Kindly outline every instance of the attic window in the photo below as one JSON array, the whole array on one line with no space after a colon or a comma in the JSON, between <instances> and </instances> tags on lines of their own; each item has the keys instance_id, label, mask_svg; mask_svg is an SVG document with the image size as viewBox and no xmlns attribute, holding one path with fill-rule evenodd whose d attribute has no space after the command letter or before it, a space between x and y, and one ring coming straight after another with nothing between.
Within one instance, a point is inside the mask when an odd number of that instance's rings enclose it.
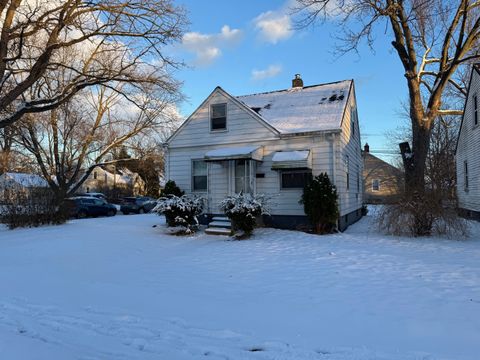
<instances>
[{"instance_id":1,"label":"attic window","mask_svg":"<svg viewBox=\"0 0 480 360\"><path fill-rule=\"evenodd\" d=\"M227 126L226 124L227 120L227 104L212 104L211 107L210 115L211 121L211 131L226 130Z\"/></svg>"}]
</instances>

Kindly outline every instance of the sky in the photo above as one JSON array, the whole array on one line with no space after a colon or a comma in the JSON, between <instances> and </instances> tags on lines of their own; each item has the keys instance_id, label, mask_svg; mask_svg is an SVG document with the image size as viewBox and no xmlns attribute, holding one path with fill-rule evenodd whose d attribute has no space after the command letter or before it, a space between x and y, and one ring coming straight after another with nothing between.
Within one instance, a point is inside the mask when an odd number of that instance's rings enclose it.
<instances>
[{"instance_id":1,"label":"sky","mask_svg":"<svg viewBox=\"0 0 480 360\"><path fill-rule=\"evenodd\" d=\"M390 43L392 36L382 27L377 28L374 52L364 44L360 48L359 54L349 53L340 57L334 53L341 30L333 20L326 23L300 30L296 29L291 11L293 0L176 0L187 9L190 26L184 35L181 43L170 50L175 57L184 61L187 66L174 74L184 83L183 90L186 100L179 106L181 114L186 117L192 113L216 86L220 86L233 96L289 88L295 73L300 73L306 86L354 78L355 83L362 143L368 142L372 153L390 162L396 161L388 152L397 151L398 147L387 135L406 122L400 114L401 105L407 98L407 89L402 66Z\"/></svg>"}]
</instances>

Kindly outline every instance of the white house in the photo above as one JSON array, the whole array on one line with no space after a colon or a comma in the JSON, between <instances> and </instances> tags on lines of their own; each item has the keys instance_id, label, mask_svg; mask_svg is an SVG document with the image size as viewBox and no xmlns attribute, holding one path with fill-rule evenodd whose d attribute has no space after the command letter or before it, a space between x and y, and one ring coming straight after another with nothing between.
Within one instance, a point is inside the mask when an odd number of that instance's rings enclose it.
<instances>
[{"instance_id":1,"label":"white house","mask_svg":"<svg viewBox=\"0 0 480 360\"><path fill-rule=\"evenodd\" d=\"M22 193L26 194L34 190L39 189L48 188L49 186L47 181L39 175L26 173L21 173L7 172L0 175L0 202L8 202L11 195Z\"/></svg>"},{"instance_id":2,"label":"white house","mask_svg":"<svg viewBox=\"0 0 480 360\"><path fill-rule=\"evenodd\" d=\"M118 189L123 189L131 191L133 195L142 195L145 189L145 182L137 173L133 172L126 168L118 168L113 166L109 167L96 166L82 185L79 192L99 192Z\"/></svg>"},{"instance_id":3,"label":"white house","mask_svg":"<svg viewBox=\"0 0 480 360\"><path fill-rule=\"evenodd\" d=\"M457 144L456 157L457 191L459 209L462 215L480 220L480 120L480 64L472 66L470 81L463 115Z\"/></svg>"},{"instance_id":4,"label":"white house","mask_svg":"<svg viewBox=\"0 0 480 360\"><path fill-rule=\"evenodd\" d=\"M361 217L362 195L362 156L354 84L352 80L309 86L304 86L299 74L295 76L290 89L240 96L232 96L220 87L216 88L166 142L166 178L175 181L184 192L202 195L208 199L208 216L221 214L219 203L227 196L239 191L272 195L271 216L263 218L266 225L284 228L294 228L308 224L303 208L299 202L308 173L315 175L325 171L338 189L340 210L339 227L342 230Z\"/></svg>"}]
</instances>

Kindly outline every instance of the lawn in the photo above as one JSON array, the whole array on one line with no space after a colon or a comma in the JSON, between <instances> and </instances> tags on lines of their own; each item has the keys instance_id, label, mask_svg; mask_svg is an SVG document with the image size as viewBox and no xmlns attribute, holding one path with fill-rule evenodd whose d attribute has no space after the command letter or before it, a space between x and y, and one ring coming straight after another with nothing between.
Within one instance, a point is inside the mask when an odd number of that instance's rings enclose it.
<instances>
[{"instance_id":1,"label":"lawn","mask_svg":"<svg viewBox=\"0 0 480 360\"><path fill-rule=\"evenodd\" d=\"M165 359L221 359L418 360L477 360L480 348L480 225L473 224L471 239L460 241L444 239L409 239L381 236L371 227L371 217L366 217L342 234L319 237L298 232L259 228L251 240L231 241L225 237L200 234L189 237L176 237L163 234L164 219L153 214L79 220L61 226L10 231L0 226L0 359L70 360Z\"/></svg>"}]
</instances>

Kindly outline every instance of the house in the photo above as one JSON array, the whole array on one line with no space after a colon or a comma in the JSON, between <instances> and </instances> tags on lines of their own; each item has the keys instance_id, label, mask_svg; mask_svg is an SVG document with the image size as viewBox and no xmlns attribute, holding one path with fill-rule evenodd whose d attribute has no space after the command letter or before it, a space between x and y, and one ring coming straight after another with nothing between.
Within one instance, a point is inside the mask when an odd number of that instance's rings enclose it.
<instances>
[{"instance_id":1,"label":"house","mask_svg":"<svg viewBox=\"0 0 480 360\"><path fill-rule=\"evenodd\" d=\"M456 156L457 192L459 210L461 215L480 220L480 120L480 63L472 66L467 95L457 143Z\"/></svg>"},{"instance_id":2,"label":"house","mask_svg":"<svg viewBox=\"0 0 480 360\"><path fill-rule=\"evenodd\" d=\"M42 189L48 189L49 187L48 183L45 179L40 176L35 174L7 172L0 175L0 203L4 203L8 202L12 195L24 194L26 195L31 192L35 190Z\"/></svg>"},{"instance_id":3,"label":"house","mask_svg":"<svg viewBox=\"0 0 480 360\"><path fill-rule=\"evenodd\" d=\"M338 189L340 214L338 228L343 230L361 217L362 195L362 160L354 81L348 80L305 87L299 74L292 80L292 87L284 90L240 96L234 96L217 86L213 91L166 142L166 177L176 182L179 187L187 193L202 195L207 199L207 216L222 214L218 204L227 196L239 192L261 193L271 195L270 216L264 218L265 225L283 228L296 228L308 225L308 220L299 201L302 194L304 185L310 174L316 175L325 171Z\"/></svg>"},{"instance_id":4,"label":"house","mask_svg":"<svg viewBox=\"0 0 480 360\"><path fill-rule=\"evenodd\" d=\"M364 193L364 202L368 204L383 204L395 202L399 197L403 189L403 181L404 177L402 171L394 166L371 154L368 143L365 143L363 153L362 151L363 161L363 171Z\"/></svg>"},{"instance_id":5,"label":"house","mask_svg":"<svg viewBox=\"0 0 480 360\"><path fill-rule=\"evenodd\" d=\"M118 168L114 166L96 166L82 185L79 192L106 192L119 191L129 195L143 195L145 188L145 182L137 173L133 172L126 168Z\"/></svg>"}]
</instances>

